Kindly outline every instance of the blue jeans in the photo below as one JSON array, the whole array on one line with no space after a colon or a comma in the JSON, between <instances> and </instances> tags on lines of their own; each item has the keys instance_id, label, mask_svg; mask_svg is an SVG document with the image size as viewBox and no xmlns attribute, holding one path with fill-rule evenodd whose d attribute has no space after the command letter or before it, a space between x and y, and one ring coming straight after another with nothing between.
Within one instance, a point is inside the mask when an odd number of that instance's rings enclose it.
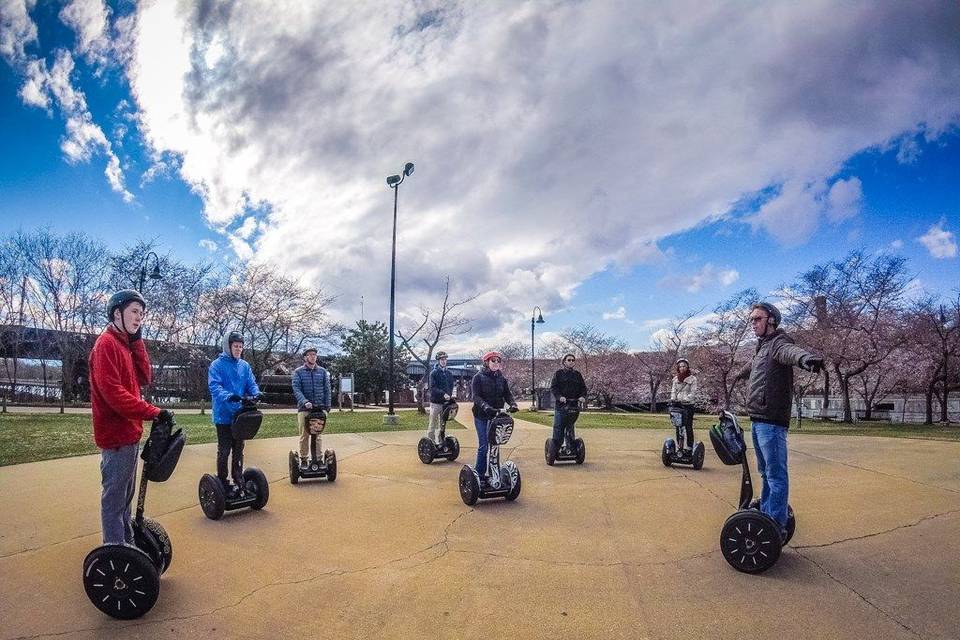
<instances>
[{"instance_id":1,"label":"blue jeans","mask_svg":"<svg viewBox=\"0 0 960 640\"><path fill-rule=\"evenodd\" d=\"M485 476L487 468L488 436L488 427L489 421L483 418L479 418L475 416L474 421L478 439L478 447L476 464L475 468L481 479Z\"/></svg>"},{"instance_id":2,"label":"blue jeans","mask_svg":"<svg viewBox=\"0 0 960 640\"><path fill-rule=\"evenodd\" d=\"M756 455L758 470L763 482L760 500L760 510L774 519L782 529L786 528L788 509L789 492L787 438L787 428L763 422L752 422L752 437Z\"/></svg>"},{"instance_id":3,"label":"blue jeans","mask_svg":"<svg viewBox=\"0 0 960 640\"><path fill-rule=\"evenodd\" d=\"M101 516L103 540L105 544L135 543L131 518L131 506L135 491L135 481L138 459L139 443L112 449L103 449L100 468L102 477Z\"/></svg>"},{"instance_id":4,"label":"blue jeans","mask_svg":"<svg viewBox=\"0 0 960 640\"><path fill-rule=\"evenodd\" d=\"M558 448L562 446L564 438L564 422L565 412L558 406L555 410L553 421L553 430L552 439Z\"/></svg>"}]
</instances>

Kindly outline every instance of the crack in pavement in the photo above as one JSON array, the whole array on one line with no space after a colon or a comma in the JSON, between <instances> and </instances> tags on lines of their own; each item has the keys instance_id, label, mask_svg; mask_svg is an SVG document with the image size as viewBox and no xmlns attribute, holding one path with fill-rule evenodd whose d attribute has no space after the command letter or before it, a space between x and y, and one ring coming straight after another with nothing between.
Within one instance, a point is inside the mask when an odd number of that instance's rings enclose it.
<instances>
[{"instance_id":1,"label":"crack in pavement","mask_svg":"<svg viewBox=\"0 0 960 640\"><path fill-rule=\"evenodd\" d=\"M915 527L925 522L954 514L960 513L960 509L951 510L923 517L914 522L898 526L885 530L858 536L846 538L825 543L804 545L791 545L795 549L820 549L847 542L867 539L895 532L904 529Z\"/></svg>"},{"instance_id":2,"label":"crack in pavement","mask_svg":"<svg viewBox=\"0 0 960 640\"><path fill-rule=\"evenodd\" d=\"M270 587L281 586L299 585L327 578L360 574L385 568L391 565L401 563L440 547L444 548L439 554L404 568L406 570L417 568L433 562L446 555L450 550L448 540L449 530L461 519L475 510L471 508L457 514L444 528L441 538L435 542L401 557L377 564L350 570L338 569L322 572L312 576L293 580L278 580L261 585L243 595L232 603L194 614L182 616L171 616L110 627L110 631L137 628L166 623L200 619L241 605L245 600ZM13 637L8 640L30 640L66 636L78 633L104 630L101 626L57 632Z\"/></svg>"},{"instance_id":3,"label":"crack in pavement","mask_svg":"<svg viewBox=\"0 0 960 640\"><path fill-rule=\"evenodd\" d=\"M907 477L853 464L819 455L794 449L789 449L789 451L795 453L855 469L877 474L887 477L902 480L928 488L936 489L956 494L960 494L960 490L950 488L923 482Z\"/></svg>"},{"instance_id":4,"label":"crack in pavement","mask_svg":"<svg viewBox=\"0 0 960 640\"><path fill-rule=\"evenodd\" d=\"M796 548L793 548L797 555L812 564L831 580L854 594L865 603L902 628L917 638L923 638L920 634L898 618L873 602L861 593L832 574L822 565L814 559L804 554Z\"/></svg>"}]
</instances>

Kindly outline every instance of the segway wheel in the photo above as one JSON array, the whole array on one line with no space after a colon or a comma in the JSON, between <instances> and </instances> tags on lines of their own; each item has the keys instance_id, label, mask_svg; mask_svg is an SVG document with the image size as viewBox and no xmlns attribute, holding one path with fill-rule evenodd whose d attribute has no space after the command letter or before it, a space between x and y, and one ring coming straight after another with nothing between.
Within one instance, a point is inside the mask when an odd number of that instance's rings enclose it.
<instances>
[{"instance_id":1,"label":"segway wheel","mask_svg":"<svg viewBox=\"0 0 960 640\"><path fill-rule=\"evenodd\" d=\"M461 498L465 505L472 506L476 503L479 498L480 490L479 482L475 473L470 466L464 465L461 469L459 476L459 490Z\"/></svg>"},{"instance_id":2,"label":"segway wheel","mask_svg":"<svg viewBox=\"0 0 960 640\"><path fill-rule=\"evenodd\" d=\"M662 450L662 462L664 466L669 467L672 465L672 457L675 450L675 445L673 439L667 439L664 443Z\"/></svg>"},{"instance_id":3,"label":"segway wheel","mask_svg":"<svg viewBox=\"0 0 960 640\"><path fill-rule=\"evenodd\" d=\"M580 438L576 438L574 442L576 455L575 460L576 464L582 465L585 459L586 452L585 445L584 441Z\"/></svg>"},{"instance_id":4,"label":"segway wheel","mask_svg":"<svg viewBox=\"0 0 960 640\"><path fill-rule=\"evenodd\" d=\"M206 517L212 520L219 520L223 515L225 508L225 495L223 487L218 477L208 474L204 474L200 481L198 490L200 505Z\"/></svg>"},{"instance_id":5,"label":"segway wheel","mask_svg":"<svg viewBox=\"0 0 960 640\"><path fill-rule=\"evenodd\" d=\"M777 524L769 517L758 511L748 509L738 511L729 517L723 526L720 537L721 550L725 559L733 568L745 573L760 573L772 567L780 557L782 545Z\"/></svg>"},{"instance_id":6,"label":"segway wheel","mask_svg":"<svg viewBox=\"0 0 960 640\"><path fill-rule=\"evenodd\" d=\"M545 442L544 449L545 460L547 465L553 466L556 460L557 452L557 448L552 438L548 438Z\"/></svg>"},{"instance_id":7,"label":"segway wheel","mask_svg":"<svg viewBox=\"0 0 960 640\"><path fill-rule=\"evenodd\" d=\"M504 470L511 480L511 488L505 498L508 501L515 501L520 494L521 490L521 477L518 467L511 462L506 464Z\"/></svg>"},{"instance_id":8,"label":"segway wheel","mask_svg":"<svg viewBox=\"0 0 960 640\"><path fill-rule=\"evenodd\" d=\"M450 452L446 458L450 461L455 461L458 457L460 452L460 448L458 440L452 436L447 436L445 439L445 443L447 448Z\"/></svg>"},{"instance_id":9,"label":"segway wheel","mask_svg":"<svg viewBox=\"0 0 960 640\"><path fill-rule=\"evenodd\" d=\"M790 542L795 532L796 526L796 521L794 513L792 507L788 505L788 515L786 527L786 537L784 541L784 545Z\"/></svg>"},{"instance_id":10,"label":"segway wheel","mask_svg":"<svg viewBox=\"0 0 960 640\"><path fill-rule=\"evenodd\" d=\"M693 452L693 470L700 470L703 466L705 455L705 448L702 442L698 442L695 446Z\"/></svg>"},{"instance_id":11,"label":"segway wheel","mask_svg":"<svg viewBox=\"0 0 960 640\"><path fill-rule=\"evenodd\" d=\"M288 456L289 476L290 483L295 485L298 484L300 477L300 465L298 452L290 451Z\"/></svg>"},{"instance_id":12,"label":"segway wheel","mask_svg":"<svg viewBox=\"0 0 960 640\"><path fill-rule=\"evenodd\" d=\"M330 450L325 453L325 460L327 467L327 480L330 482L335 482L337 475L337 460L335 451Z\"/></svg>"},{"instance_id":13,"label":"segway wheel","mask_svg":"<svg viewBox=\"0 0 960 640\"><path fill-rule=\"evenodd\" d=\"M243 478L246 491L255 493L256 499L250 506L255 510L259 510L265 507L269 498L269 484L263 472L259 468L251 467L243 471Z\"/></svg>"},{"instance_id":14,"label":"segway wheel","mask_svg":"<svg viewBox=\"0 0 960 640\"><path fill-rule=\"evenodd\" d=\"M424 437L420 439L418 446L418 457L423 464L431 464L436 455L437 450L435 444L428 438Z\"/></svg>"},{"instance_id":15,"label":"segway wheel","mask_svg":"<svg viewBox=\"0 0 960 640\"><path fill-rule=\"evenodd\" d=\"M156 562L158 570L161 575L168 570L172 562L173 553L172 544L169 536L160 523L155 520L145 517L143 520L143 528L152 535L160 562ZM136 545L153 557L154 555L141 546L138 534L143 535L141 531L134 527Z\"/></svg>"},{"instance_id":16,"label":"segway wheel","mask_svg":"<svg viewBox=\"0 0 960 640\"><path fill-rule=\"evenodd\" d=\"M96 548L87 555L83 564L83 582L88 599L102 612L114 618L126 620L139 618L148 612L156 603L160 588L159 572L153 561L146 553L132 546L113 544Z\"/></svg>"}]
</instances>

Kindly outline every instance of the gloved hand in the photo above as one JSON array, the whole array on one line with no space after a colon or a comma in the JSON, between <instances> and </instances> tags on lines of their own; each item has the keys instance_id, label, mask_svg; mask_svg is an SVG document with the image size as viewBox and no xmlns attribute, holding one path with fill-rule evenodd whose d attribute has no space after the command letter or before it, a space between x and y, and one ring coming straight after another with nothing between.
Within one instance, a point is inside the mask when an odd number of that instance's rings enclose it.
<instances>
[{"instance_id":1,"label":"gloved hand","mask_svg":"<svg viewBox=\"0 0 960 640\"><path fill-rule=\"evenodd\" d=\"M518 407L516 404L512 404L511 406L510 404L509 411L510 413L514 413L518 411Z\"/></svg>"},{"instance_id":2,"label":"gloved hand","mask_svg":"<svg viewBox=\"0 0 960 640\"><path fill-rule=\"evenodd\" d=\"M822 357L812 356L805 356L801 363L801 367L808 371L819 373L824 367L824 360Z\"/></svg>"},{"instance_id":3,"label":"gloved hand","mask_svg":"<svg viewBox=\"0 0 960 640\"><path fill-rule=\"evenodd\" d=\"M566 403L566 398L562 396L561 395L558 399L558 402L562 404L565 403Z\"/></svg>"},{"instance_id":4,"label":"gloved hand","mask_svg":"<svg viewBox=\"0 0 960 640\"><path fill-rule=\"evenodd\" d=\"M136 332L132 334L128 334L128 338L130 343L138 341L142 339L142 326Z\"/></svg>"},{"instance_id":5,"label":"gloved hand","mask_svg":"<svg viewBox=\"0 0 960 640\"><path fill-rule=\"evenodd\" d=\"M242 399L239 395L233 394L229 396L228 401L231 402L240 402Z\"/></svg>"},{"instance_id":6,"label":"gloved hand","mask_svg":"<svg viewBox=\"0 0 960 640\"><path fill-rule=\"evenodd\" d=\"M304 404L304 408L308 410L312 409L313 408L313 404L311 402L307 402Z\"/></svg>"},{"instance_id":7,"label":"gloved hand","mask_svg":"<svg viewBox=\"0 0 960 640\"><path fill-rule=\"evenodd\" d=\"M161 409L155 419L157 422L166 423L172 423L174 419L174 414L170 411L165 409Z\"/></svg>"}]
</instances>

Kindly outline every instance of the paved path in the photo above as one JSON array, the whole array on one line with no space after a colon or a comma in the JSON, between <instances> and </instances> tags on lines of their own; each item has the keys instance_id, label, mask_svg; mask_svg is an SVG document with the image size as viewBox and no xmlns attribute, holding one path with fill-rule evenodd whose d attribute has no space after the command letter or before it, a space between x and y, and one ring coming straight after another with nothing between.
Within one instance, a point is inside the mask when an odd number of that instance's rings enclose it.
<instances>
[{"instance_id":1,"label":"paved path","mask_svg":"<svg viewBox=\"0 0 960 640\"><path fill-rule=\"evenodd\" d=\"M711 449L702 472L662 467L658 456L662 435L648 430L582 430L588 449L586 465L546 467L541 453L548 428L521 422L505 451L521 468L524 488L518 501L463 506L455 485L460 462L422 465L415 456L416 432L332 435L324 441L339 452L340 476L336 483L288 484L285 455L295 439L254 440L247 445L247 462L262 468L272 482L270 502L264 512L230 512L219 523L206 520L196 503L196 480L213 467L214 445L188 446L171 481L150 487L147 512L165 525L176 550L157 605L144 619L125 623L106 618L87 602L80 580L81 560L99 542L98 457L90 456L0 468L0 638L262 638L311 637L350 638L857 638L957 638L960 632L960 443L829 436L791 436L790 452L797 534L777 565L762 576L746 576L729 568L718 551L718 533L738 494L739 467L721 467ZM472 431L455 431L463 446L462 461L473 461L475 438Z\"/></svg>"}]
</instances>

